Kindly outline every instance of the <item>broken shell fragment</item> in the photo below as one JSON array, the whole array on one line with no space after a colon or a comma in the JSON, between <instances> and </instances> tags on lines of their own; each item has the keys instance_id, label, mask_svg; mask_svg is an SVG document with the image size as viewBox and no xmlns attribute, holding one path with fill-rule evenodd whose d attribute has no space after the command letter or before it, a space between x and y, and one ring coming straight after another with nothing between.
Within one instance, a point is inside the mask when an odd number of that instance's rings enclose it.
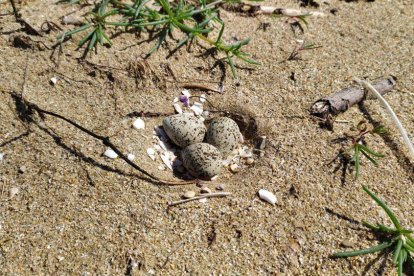
<instances>
[{"instance_id":1,"label":"broken shell fragment","mask_svg":"<svg viewBox=\"0 0 414 276\"><path fill-rule=\"evenodd\" d=\"M145 127L145 122L140 118L136 119L133 123L133 126L134 128L139 130L140 129L144 129Z\"/></svg>"},{"instance_id":2,"label":"broken shell fragment","mask_svg":"<svg viewBox=\"0 0 414 276\"><path fill-rule=\"evenodd\" d=\"M230 168L231 172L236 173L240 171L240 166L237 164L234 164L230 165Z\"/></svg>"},{"instance_id":3,"label":"broken shell fragment","mask_svg":"<svg viewBox=\"0 0 414 276\"><path fill-rule=\"evenodd\" d=\"M199 178L206 179L210 179L217 175L221 172L221 155L219 151L213 146L209 144L203 143L196 143L185 148L182 152L183 165L189 172L193 176Z\"/></svg>"},{"instance_id":4,"label":"broken shell fragment","mask_svg":"<svg viewBox=\"0 0 414 276\"><path fill-rule=\"evenodd\" d=\"M184 198L189 199L195 197L195 192L193 191L186 191L183 196Z\"/></svg>"},{"instance_id":5,"label":"broken shell fragment","mask_svg":"<svg viewBox=\"0 0 414 276\"><path fill-rule=\"evenodd\" d=\"M182 108L181 107L178 103L175 103L173 106L177 114L182 114L183 112Z\"/></svg>"},{"instance_id":6,"label":"broken shell fragment","mask_svg":"<svg viewBox=\"0 0 414 276\"><path fill-rule=\"evenodd\" d=\"M183 148L189 145L202 142L206 133L206 129L202 121L198 118L191 114L178 114L167 117L163 120L163 127L169 138L177 145Z\"/></svg>"},{"instance_id":7,"label":"broken shell fragment","mask_svg":"<svg viewBox=\"0 0 414 276\"><path fill-rule=\"evenodd\" d=\"M135 159L135 155L133 154L128 154L127 156L128 160L133 161Z\"/></svg>"},{"instance_id":8,"label":"broken shell fragment","mask_svg":"<svg viewBox=\"0 0 414 276\"><path fill-rule=\"evenodd\" d=\"M210 123L206 136L206 142L218 148L224 157L228 156L237 146L240 141L240 131L237 123L233 120L227 117L221 117L217 118L214 118Z\"/></svg>"},{"instance_id":9,"label":"broken shell fragment","mask_svg":"<svg viewBox=\"0 0 414 276\"><path fill-rule=\"evenodd\" d=\"M109 158L114 159L118 157L118 154L114 151L112 149L108 148L104 153L104 157L105 156Z\"/></svg>"},{"instance_id":10,"label":"broken shell fragment","mask_svg":"<svg viewBox=\"0 0 414 276\"><path fill-rule=\"evenodd\" d=\"M148 148L147 151L148 156L153 160L157 159L156 158L155 153L156 155L156 151L152 148Z\"/></svg>"},{"instance_id":11,"label":"broken shell fragment","mask_svg":"<svg viewBox=\"0 0 414 276\"><path fill-rule=\"evenodd\" d=\"M260 198L261 199L273 205L276 203L276 196L272 193L271 192L264 189L260 189L258 193Z\"/></svg>"}]
</instances>

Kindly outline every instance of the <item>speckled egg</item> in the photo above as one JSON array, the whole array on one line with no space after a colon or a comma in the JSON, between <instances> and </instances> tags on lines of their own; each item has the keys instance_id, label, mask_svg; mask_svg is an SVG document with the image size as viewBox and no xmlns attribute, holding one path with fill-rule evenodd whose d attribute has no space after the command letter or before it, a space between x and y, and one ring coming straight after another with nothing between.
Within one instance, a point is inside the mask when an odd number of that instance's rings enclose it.
<instances>
[{"instance_id":1,"label":"speckled egg","mask_svg":"<svg viewBox=\"0 0 414 276\"><path fill-rule=\"evenodd\" d=\"M183 165L189 172L193 176L202 179L210 179L221 172L222 157L218 149L211 145L206 143L197 143L189 146L185 148L182 152Z\"/></svg>"},{"instance_id":2,"label":"speckled egg","mask_svg":"<svg viewBox=\"0 0 414 276\"><path fill-rule=\"evenodd\" d=\"M206 142L218 148L224 157L228 156L237 146L240 141L241 134L238 126L236 122L228 117L220 117L218 118L214 118L210 123L207 133L206 138Z\"/></svg>"},{"instance_id":3,"label":"speckled egg","mask_svg":"<svg viewBox=\"0 0 414 276\"><path fill-rule=\"evenodd\" d=\"M189 145L202 142L204 138L206 132L206 128L201 120L195 116L191 114L178 114L167 117L163 120L163 127L166 133L171 140L177 145L183 148Z\"/></svg>"}]
</instances>

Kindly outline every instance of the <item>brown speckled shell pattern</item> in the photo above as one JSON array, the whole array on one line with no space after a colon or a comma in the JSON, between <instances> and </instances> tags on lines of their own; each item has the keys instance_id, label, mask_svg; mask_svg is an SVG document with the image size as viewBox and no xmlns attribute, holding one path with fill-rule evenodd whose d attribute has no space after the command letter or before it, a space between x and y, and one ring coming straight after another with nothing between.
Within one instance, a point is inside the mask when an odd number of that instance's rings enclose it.
<instances>
[{"instance_id":1,"label":"brown speckled shell pattern","mask_svg":"<svg viewBox=\"0 0 414 276\"><path fill-rule=\"evenodd\" d=\"M191 175L197 178L210 180L214 176L219 174L221 172L222 162L222 157L219 151L213 146L209 144L205 143L196 143L198 144L193 144L184 149L182 152L183 166L189 171Z\"/></svg>"},{"instance_id":2,"label":"brown speckled shell pattern","mask_svg":"<svg viewBox=\"0 0 414 276\"><path fill-rule=\"evenodd\" d=\"M227 117L220 117L212 120L208 128L206 136L206 142L217 147L224 157L230 154L237 146L240 140L240 136L241 134L237 123L233 120Z\"/></svg>"},{"instance_id":3,"label":"brown speckled shell pattern","mask_svg":"<svg viewBox=\"0 0 414 276\"><path fill-rule=\"evenodd\" d=\"M172 116L166 117L163 121L163 127L169 138L177 145L183 148L189 145L202 142L204 140L206 129L203 122L196 117L192 115L188 114L178 114Z\"/></svg>"}]
</instances>

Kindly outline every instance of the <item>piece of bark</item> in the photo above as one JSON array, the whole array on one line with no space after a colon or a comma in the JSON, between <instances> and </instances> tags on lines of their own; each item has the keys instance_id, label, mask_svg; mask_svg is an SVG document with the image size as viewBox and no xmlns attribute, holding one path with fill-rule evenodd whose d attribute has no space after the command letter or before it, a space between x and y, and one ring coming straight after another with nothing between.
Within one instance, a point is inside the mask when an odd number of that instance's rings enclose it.
<instances>
[{"instance_id":1,"label":"piece of bark","mask_svg":"<svg viewBox=\"0 0 414 276\"><path fill-rule=\"evenodd\" d=\"M344 112L354 105L359 103L365 99L366 94L364 90L360 87L353 86L341 90L317 101L313 104L310 110L311 114L324 120L327 120L329 117L334 116L342 112ZM395 86L396 82L396 78L392 76L388 78L378 82L373 86L383 95L392 90Z\"/></svg>"}]
</instances>

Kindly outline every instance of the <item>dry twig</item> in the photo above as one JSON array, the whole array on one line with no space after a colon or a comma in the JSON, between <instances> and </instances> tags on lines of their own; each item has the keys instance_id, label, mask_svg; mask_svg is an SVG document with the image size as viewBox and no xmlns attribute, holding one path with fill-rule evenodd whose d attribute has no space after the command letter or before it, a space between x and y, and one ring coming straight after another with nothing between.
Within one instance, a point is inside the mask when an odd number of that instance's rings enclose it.
<instances>
[{"instance_id":1,"label":"dry twig","mask_svg":"<svg viewBox=\"0 0 414 276\"><path fill-rule=\"evenodd\" d=\"M221 192L219 193L212 193L199 196L187 199L180 200L178 201L170 202L168 203L168 207L170 207L178 205L184 203L205 198L220 197L224 197L232 194L228 192Z\"/></svg>"}]
</instances>

